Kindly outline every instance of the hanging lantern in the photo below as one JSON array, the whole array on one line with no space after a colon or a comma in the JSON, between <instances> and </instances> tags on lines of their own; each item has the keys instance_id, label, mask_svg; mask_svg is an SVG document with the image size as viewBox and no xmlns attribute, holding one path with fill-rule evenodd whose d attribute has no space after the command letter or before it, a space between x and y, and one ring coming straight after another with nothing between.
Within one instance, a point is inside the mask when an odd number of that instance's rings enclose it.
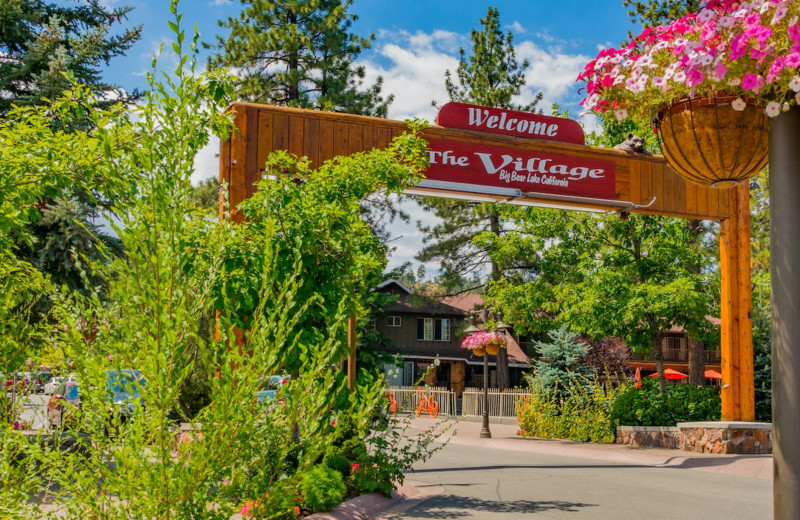
<instances>
[{"instance_id":1,"label":"hanging lantern","mask_svg":"<svg viewBox=\"0 0 800 520\"><path fill-rule=\"evenodd\" d=\"M662 111L655 120L658 138L665 158L674 171L686 179L702 185L720 188L727 188L756 175L767 163L770 120L761 107L733 96L683 100Z\"/></svg>"}]
</instances>

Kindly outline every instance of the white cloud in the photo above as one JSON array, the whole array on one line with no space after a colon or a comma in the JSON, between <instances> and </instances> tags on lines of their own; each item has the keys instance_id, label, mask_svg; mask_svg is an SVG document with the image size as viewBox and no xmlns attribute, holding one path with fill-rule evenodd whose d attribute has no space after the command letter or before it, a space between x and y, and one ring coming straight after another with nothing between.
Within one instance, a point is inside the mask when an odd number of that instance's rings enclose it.
<instances>
[{"instance_id":1,"label":"white cloud","mask_svg":"<svg viewBox=\"0 0 800 520\"><path fill-rule=\"evenodd\" d=\"M504 28L508 29L515 33L520 34L524 34L527 32L525 28L519 22L515 20L512 24L504 26Z\"/></svg>"},{"instance_id":2,"label":"white cloud","mask_svg":"<svg viewBox=\"0 0 800 520\"><path fill-rule=\"evenodd\" d=\"M199 151L195 157L194 166L194 171L191 177L192 183L196 184L206 179L213 177L218 177L219 173L219 158L220 142L219 138L212 136L208 144Z\"/></svg>"},{"instance_id":3,"label":"white cloud","mask_svg":"<svg viewBox=\"0 0 800 520\"><path fill-rule=\"evenodd\" d=\"M561 104L574 102L577 95L578 86L574 80L592 58L584 55L563 53L560 49L546 49L530 41L525 41L516 46L517 58L529 60L530 66L526 73L527 88L528 96L531 92L542 91L544 98L543 106L548 107L553 101Z\"/></svg>"},{"instance_id":4,"label":"white cloud","mask_svg":"<svg viewBox=\"0 0 800 520\"><path fill-rule=\"evenodd\" d=\"M232 5L232 0L211 0L208 5L214 6Z\"/></svg>"}]
</instances>

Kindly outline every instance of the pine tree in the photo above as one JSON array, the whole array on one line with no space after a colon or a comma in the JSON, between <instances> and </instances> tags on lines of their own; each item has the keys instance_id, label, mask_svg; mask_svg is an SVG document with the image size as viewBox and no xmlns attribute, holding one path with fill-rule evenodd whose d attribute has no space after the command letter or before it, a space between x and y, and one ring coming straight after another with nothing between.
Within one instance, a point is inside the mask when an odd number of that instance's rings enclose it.
<instances>
[{"instance_id":1,"label":"pine tree","mask_svg":"<svg viewBox=\"0 0 800 520\"><path fill-rule=\"evenodd\" d=\"M382 79L361 91L366 72L363 66L355 66L354 62L362 51L369 48L375 36L364 38L348 32L356 16L346 13L353 0L241 0L244 7L238 17L219 22L220 26L231 30L227 37L218 37L210 64L237 68L241 77L238 87L238 97L249 101L279 105L386 117L388 107L393 96L381 97Z\"/></svg>"},{"instance_id":2,"label":"pine tree","mask_svg":"<svg viewBox=\"0 0 800 520\"><path fill-rule=\"evenodd\" d=\"M445 86L452 101L509 109L536 112L536 107L543 95L538 92L530 102L524 105L513 104L512 99L520 94L525 82L524 74L529 65L526 59L521 64L516 60L512 32L502 33L498 9L490 7L485 18L480 20L481 29L471 31L472 53L468 57L463 47L459 51L459 64L456 71L457 83L449 69L445 75ZM425 245L416 258L421 262L438 260L442 267L442 281L446 288L453 288L466 278L479 274L488 266L490 270L490 278L497 281L502 275L502 267L488 257L487 247L476 244L476 238L480 235L499 236L503 231L503 224L494 204L480 204L444 199L423 199L421 206L439 216L440 223L434 226L419 226L425 234L423 241ZM509 382L507 352L502 348L497 358L498 388L502 391Z\"/></svg>"},{"instance_id":3,"label":"pine tree","mask_svg":"<svg viewBox=\"0 0 800 520\"><path fill-rule=\"evenodd\" d=\"M579 335L562 326L561 328L548 332L550 342L535 342L535 349L539 356L535 362L536 370L535 380L542 390L549 392L555 392L566 394L570 385L574 382L580 383L581 379L591 377L591 370L580 362L585 357L589 350L588 346L579 340Z\"/></svg>"},{"instance_id":4,"label":"pine tree","mask_svg":"<svg viewBox=\"0 0 800 520\"><path fill-rule=\"evenodd\" d=\"M121 23L133 9L129 7L105 7L100 0L80 0L73 5L62 3L48 3L42 0L4 0L0 5L0 103L0 114L5 114L12 105L40 104L43 97L53 99L69 86L69 75L78 83L91 87L95 93L116 98L126 95L117 88L103 81L101 67L115 57L124 55L141 37L141 26L132 27L117 35L110 34L115 24ZM108 92L116 92L112 97Z\"/></svg>"}]
</instances>

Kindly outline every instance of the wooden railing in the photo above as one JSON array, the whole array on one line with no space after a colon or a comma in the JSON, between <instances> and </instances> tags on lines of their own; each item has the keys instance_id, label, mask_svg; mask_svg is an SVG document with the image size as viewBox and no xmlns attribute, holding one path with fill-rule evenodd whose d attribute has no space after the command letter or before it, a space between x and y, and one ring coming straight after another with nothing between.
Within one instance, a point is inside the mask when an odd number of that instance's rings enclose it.
<instances>
[{"instance_id":1,"label":"wooden railing","mask_svg":"<svg viewBox=\"0 0 800 520\"><path fill-rule=\"evenodd\" d=\"M387 391L392 392L397 403L397 411L403 413L414 413L423 391L426 391L429 396L433 395L439 405L439 415L455 415L456 411L456 398L455 393L444 387L428 387L388 386Z\"/></svg>"},{"instance_id":2,"label":"wooden railing","mask_svg":"<svg viewBox=\"0 0 800 520\"><path fill-rule=\"evenodd\" d=\"M488 406L489 416L493 417L508 418L516 417L516 413L517 403L522 399L530 397L531 393L527 390L515 388L516 389L507 389L500 393L497 389L489 389L488 394ZM483 414L484 392L482 388L467 387L462 395L462 415L467 416L479 416Z\"/></svg>"},{"instance_id":3,"label":"wooden railing","mask_svg":"<svg viewBox=\"0 0 800 520\"><path fill-rule=\"evenodd\" d=\"M665 362L677 362L688 363L689 357L689 353L687 349L673 349L663 348L662 351L663 358ZM719 350L704 350L704 363L717 364L721 362L721 354ZM655 360L653 356L649 353L644 354L640 353L632 353L631 358L632 361L645 361L654 362Z\"/></svg>"}]
</instances>

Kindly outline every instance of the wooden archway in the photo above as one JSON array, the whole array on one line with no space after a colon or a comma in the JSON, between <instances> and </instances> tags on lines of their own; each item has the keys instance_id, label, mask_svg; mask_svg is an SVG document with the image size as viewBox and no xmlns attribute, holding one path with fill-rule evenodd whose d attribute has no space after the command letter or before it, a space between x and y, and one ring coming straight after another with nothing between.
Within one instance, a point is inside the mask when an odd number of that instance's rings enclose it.
<instances>
[{"instance_id":1,"label":"wooden archway","mask_svg":"<svg viewBox=\"0 0 800 520\"><path fill-rule=\"evenodd\" d=\"M431 126L422 134L426 139L463 144L501 147L505 149L612 163L615 171L615 193L604 200L561 197L540 193L525 192L514 195L504 193L482 194L481 198L535 205L633 212L693 219L718 221L720 225L722 414L722 421L751 421L755 419L751 301L749 190L746 183L727 189L708 188L684 180L673 172L662 157L633 156L615 150L459 129ZM387 146L393 137L400 135L407 128L403 122L363 116L242 103L232 105L237 130L228 141L222 143L220 155L220 181L228 184L230 209L235 207L253 194L269 153L276 150L285 150L298 156L307 156L314 166L334 157ZM422 186L410 191L419 194L464 197L474 196L473 192ZM233 209L233 219L239 218Z\"/></svg>"}]
</instances>

